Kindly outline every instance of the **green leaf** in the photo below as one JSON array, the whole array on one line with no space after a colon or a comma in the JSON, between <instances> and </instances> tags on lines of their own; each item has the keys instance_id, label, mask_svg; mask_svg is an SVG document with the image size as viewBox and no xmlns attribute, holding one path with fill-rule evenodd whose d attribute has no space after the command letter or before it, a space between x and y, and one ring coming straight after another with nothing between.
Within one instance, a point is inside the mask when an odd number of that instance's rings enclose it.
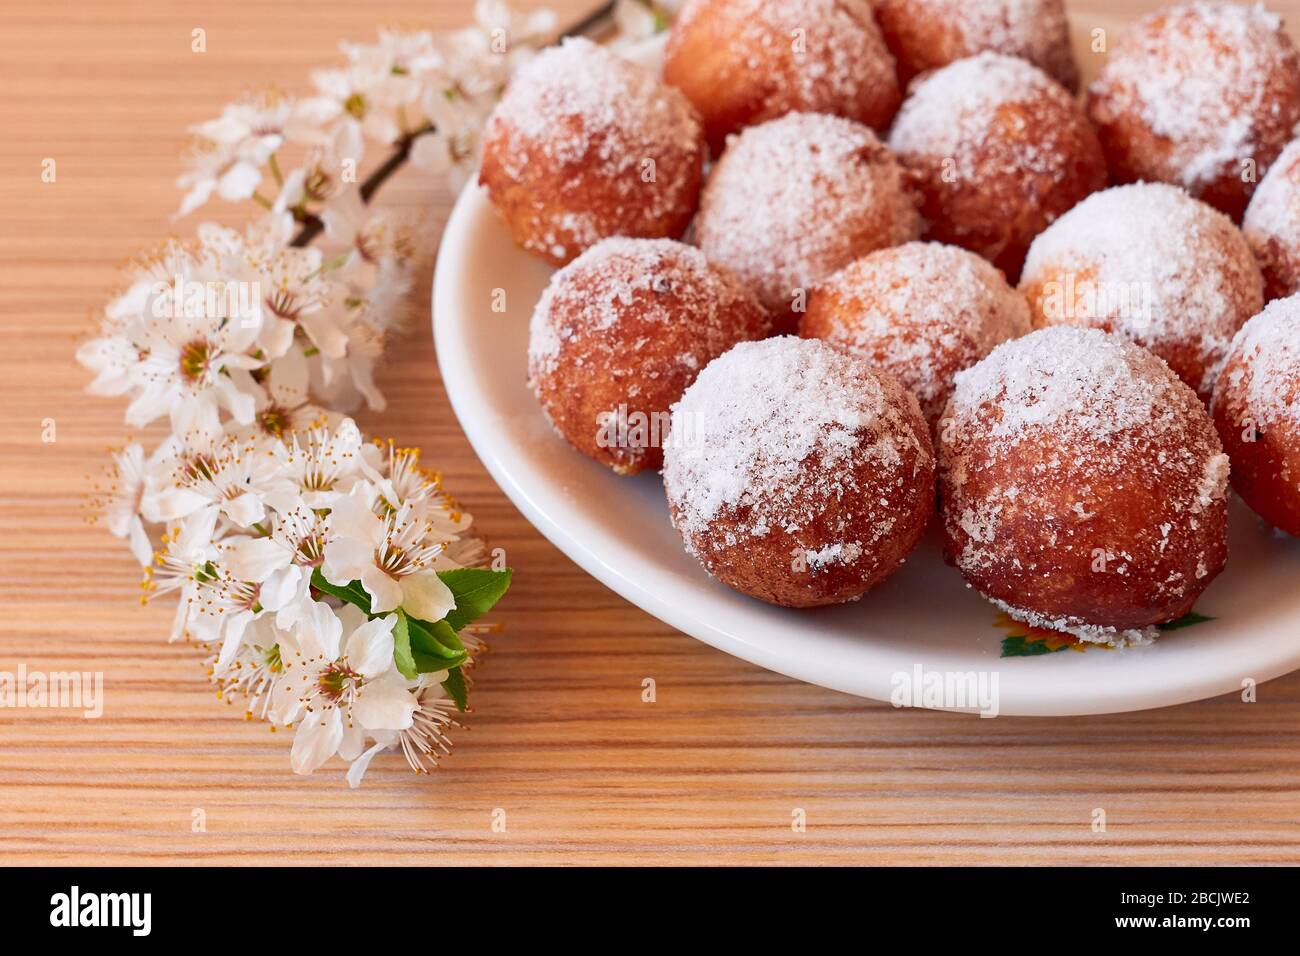
<instances>
[{"instance_id":1,"label":"green leaf","mask_svg":"<svg viewBox=\"0 0 1300 956\"><path fill-rule=\"evenodd\" d=\"M512 579L512 570L508 568L501 571L471 568L438 572L438 576L452 592L456 600L456 607L444 619L454 631L458 631L490 610L508 590Z\"/></svg>"},{"instance_id":2,"label":"green leaf","mask_svg":"<svg viewBox=\"0 0 1300 956\"><path fill-rule=\"evenodd\" d=\"M449 696L454 700L459 711L465 712L467 707L467 690L462 670L459 666L450 670L446 680L441 684Z\"/></svg>"},{"instance_id":3,"label":"green leaf","mask_svg":"<svg viewBox=\"0 0 1300 956\"><path fill-rule=\"evenodd\" d=\"M459 666L467 660L468 656L458 637L445 620L433 624L407 617L410 650L416 673L428 673L451 669Z\"/></svg>"},{"instance_id":4,"label":"green leaf","mask_svg":"<svg viewBox=\"0 0 1300 956\"><path fill-rule=\"evenodd\" d=\"M1001 657L1030 656L1037 656L1067 649L1068 644L1055 648L1050 648L1044 640L1029 640L1025 635L1015 635L1004 638L1001 643Z\"/></svg>"},{"instance_id":5,"label":"green leaf","mask_svg":"<svg viewBox=\"0 0 1300 956\"><path fill-rule=\"evenodd\" d=\"M1189 613L1173 621L1157 625L1160 630L1165 631L1177 630L1198 624L1214 620L1214 618L1198 614L1194 612Z\"/></svg>"},{"instance_id":6,"label":"green leaf","mask_svg":"<svg viewBox=\"0 0 1300 956\"><path fill-rule=\"evenodd\" d=\"M411 679L423 673L448 672L442 686L463 713L467 706L467 690L461 667L468 659L468 654L456 632L489 611L507 591L512 579L512 570L459 569L438 574L456 599L456 608L440 621L431 623L411 617L399 607L396 611L397 620L393 630L395 666L404 677ZM313 571L311 583L316 590L358 607L370 617L381 616L372 614L370 597L359 580L340 586L327 580L318 568Z\"/></svg>"},{"instance_id":7,"label":"green leaf","mask_svg":"<svg viewBox=\"0 0 1300 956\"><path fill-rule=\"evenodd\" d=\"M317 590L335 597L347 603L355 605L368 615L371 615L371 604L369 595L359 581L353 581L346 585L336 585L328 581L323 575L320 569L316 568L312 571L311 586Z\"/></svg>"},{"instance_id":8,"label":"green leaf","mask_svg":"<svg viewBox=\"0 0 1300 956\"><path fill-rule=\"evenodd\" d=\"M396 612L397 620L393 629L394 647L394 659L395 665L402 676L408 679L414 679L419 672L412 650L410 637L409 620L406 614L399 608Z\"/></svg>"}]
</instances>

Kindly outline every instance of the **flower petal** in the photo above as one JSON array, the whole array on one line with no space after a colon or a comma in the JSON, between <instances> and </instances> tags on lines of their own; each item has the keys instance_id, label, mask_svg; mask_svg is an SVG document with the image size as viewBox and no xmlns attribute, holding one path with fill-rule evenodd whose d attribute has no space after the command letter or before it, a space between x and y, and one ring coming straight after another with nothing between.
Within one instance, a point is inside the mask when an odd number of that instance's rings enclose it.
<instances>
[{"instance_id":1,"label":"flower petal","mask_svg":"<svg viewBox=\"0 0 1300 956\"><path fill-rule=\"evenodd\" d=\"M343 725L342 718L337 708L331 707L324 711L307 715L298 726L291 752L291 767L296 774L310 774L336 753L343 737Z\"/></svg>"},{"instance_id":2,"label":"flower petal","mask_svg":"<svg viewBox=\"0 0 1300 956\"><path fill-rule=\"evenodd\" d=\"M337 752L339 757L349 763L358 758L365 748L366 732L353 718L345 722L343 736Z\"/></svg>"},{"instance_id":3,"label":"flower petal","mask_svg":"<svg viewBox=\"0 0 1300 956\"><path fill-rule=\"evenodd\" d=\"M267 581L274 571L289 567L291 554L286 546L270 538L241 537L231 540L223 556L224 562L236 579L243 581L260 583Z\"/></svg>"},{"instance_id":4,"label":"flower petal","mask_svg":"<svg viewBox=\"0 0 1300 956\"><path fill-rule=\"evenodd\" d=\"M300 322L307 335L322 353L330 358L341 359L346 355L348 338L339 328L335 319L328 310L323 311L302 316Z\"/></svg>"},{"instance_id":5,"label":"flower petal","mask_svg":"<svg viewBox=\"0 0 1300 956\"><path fill-rule=\"evenodd\" d=\"M331 662L339 657L343 625L339 615L333 608L322 602L308 601L297 606L297 613L291 627L291 632L303 656L309 658L322 658Z\"/></svg>"},{"instance_id":6,"label":"flower petal","mask_svg":"<svg viewBox=\"0 0 1300 956\"><path fill-rule=\"evenodd\" d=\"M254 617L253 611L244 610L234 614L226 621L225 635L215 669L217 675L223 674L234 660L240 646L245 630Z\"/></svg>"},{"instance_id":7,"label":"flower petal","mask_svg":"<svg viewBox=\"0 0 1300 956\"><path fill-rule=\"evenodd\" d=\"M147 566L151 563L153 554L153 546L141 520L136 516L129 524L129 543L132 554L142 566Z\"/></svg>"},{"instance_id":8,"label":"flower petal","mask_svg":"<svg viewBox=\"0 0 1300 956\"><path fill-rule=\"evenodd\" d=\"M373 549L383 541L383 524L370 508L370 504L362 493L353 493L338 500L332 509L331 518L331 528L340 537L351 538L367 544Z\"/></svg>"},{"instance_id":9,"label":"flower petal","mask_svg":"<svg viewBox=\"0 0 1300 956\"><path fill-rule=\"evenodd\" d=\"M189 489L172 487L164 490L153 496L146 498L142 506L142 515L151 522L162 522L174 520L188 516L209 503L209 499L198 493Z\"/></svg>"},{"instance_id":10,"label":"flower petal","mask_svg":"<svg viewBox=\"0 0 1300 956\"><path fill-rule=\"evenodd\" d=\"M394 613L370 620L357 627L348 638L344 652L352 669L368 678L375 678L393 668L394 640L392 631L398 618Z\"/></svg>"},{"instance_id":11,"label":"flower petal","mask_svg":"<svg viewBox=\"0 0 1300 956\"><path fill-rule=\"evenodd\" d=\"M231 165L220 177L217 184L217 193L225 201L238 201L247 199L252 196L262 178L260 170L249 162L239 161Z\"/></svg>"},{"instance_id":12,"label":"flower petal","mask_svg":"<svg viewBox=\"0 0 1300 956\"><path fill-rule=\"evenodd\" d=\"M355 789L359 787L370 764L374 757L389 747L389 743L376 743L353 761L347 772L346 777L350 788Z\"/></svg>"},{"instance_id":13,"label":"flower petal","mask_svg":"<svg viewBox=\"0 0 1300 956\"><path fill-rule=\"evenodd\" d=\"M434 623L441 620L456 607L455 597L451 591L433 571L426 571L404 576L400 581L402 596L401 606L411 616L419 620Z\"/></svg>"},{"instance_id":14,"label":"flower petal","mask_svg":"<svg viewBox=\"0 0 1300 956\"><path fill-rule=\"evenodd\" d=\"M272 572L260 586L259 602L266 611L278 611L291 603L295 598L305 593L305 588L300 587L303 577L298 567L282 567Z\"/></svg>"},{"instance_id":15,"label":"flower petal","mask_svg":"<svg viewBox=\"0 0 1300 956\"><path fill-rule=\"evenodd\" d=\"M390 674L369 682L362 687L352 708L353 719L367 730L404 730L412 725L414 712L419 708L416 696L407 688L405 680L394 670Z\"/></svg>"},{"instance_id":16,"label":"flower petal","mask_svg":"<svg viewBox=\"0 0 1300 956\"><path fill-rule=\"evenodd\" d=\"M326 580L333 584L344 586L361 577L363 571L368 567L374 567L374 546L351 537L338 536L326 544L321 571ZM332 526L333 531L337 532L337 526Z\"/></svg>"},{"instance_id":17,"label":"flower petal","mask_svg":"<svg viewBox=\"0 0 1300 956\"><path fill-rule=\"evenodd\" d=\"M364 588L371 597L371 613L380 614L394 610L401 605L403 595L401 586L395 579L377 567L372 563L362 570L360 579Z\"/></svg>"}]
</instances>

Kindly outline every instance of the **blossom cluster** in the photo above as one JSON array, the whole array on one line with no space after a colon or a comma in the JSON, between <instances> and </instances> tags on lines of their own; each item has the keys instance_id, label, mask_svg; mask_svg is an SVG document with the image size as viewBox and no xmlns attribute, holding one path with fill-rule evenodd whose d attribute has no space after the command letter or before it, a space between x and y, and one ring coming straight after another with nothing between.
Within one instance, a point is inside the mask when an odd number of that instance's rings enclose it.
<instances>
[{"instance_id":1,"label":"blossom cluster","mask_svg":"<svg viewBox=\"0 0 1300 956\"><path fill-rule=\"evenodd\" d=\"M449 748L445 732L465 700L465 673L479 644L473 621L505 591L510 572L483 568L487 557L466 516L411 450L366 441L352 419L329 405L363 397L379 405L371 373L386 312L372 314L367 293L380 284L385 257L363 258L355 245L325 261L320 250L286 245L287 230L268 216L243 234L212 225L201 226L194 244L172 243L135 270L124 292L107 306L99 335L82 345L77 357L95 373L92 393L127 397L127 424L140 427L164 418L170 431L150 454L136 441L115 455L115 475L105 501L107 523L145 567L145 598L176 598L172 640L186 638L213 649L213 676L226 695L244 695L251 715L296 729L291 759L294 771L307 774L335 755L351 762L350 781L357 783L375 752L399 745L414 770L424 770Z\"/></svg>"},{"instance_id":2,"label":"blossom cluster","mask_svg":"<svg viewBox=\"0 0 1300 956\"><path fill-rule=\"evenodd\" d=\"M407 223L366 206L377 179L359 180L363 162L390 168L404 160L463 180L477 159L478 134L511 72L554 28L549 12L518 16L497 0L480 0L475 27L446 34L382 31L375 45L343 44L344 65L312 75L315 92L308 97L258 96L227 107L219 118L194 127L196 146L181 179L183 216L215 198L256 202L259 215L242 231L205 222L190 241L173 240L131 266L123 290L106 306L96 334L78 350L78 359L93 373L92 394L125 398L128 426L166 425L166 436L149 452L139 440L117 453L103 503L107 524L145 567L145 597L177 600L171 638L195 641L212 651L212 675L225 696L245 698L249 715L295 729L291 765L307 774L337 755L350 763L348 782L357 785L375 753L398 747L415 770L426 770L448 751L447 731L466 704L467 673L481 647L482 615L506 592L511 572L489 558L471 523L412 450L366 440L349 414L362 405L383 411L374 368L405 312L418 254L433 245Z\"/></svg>"}]
</instances>

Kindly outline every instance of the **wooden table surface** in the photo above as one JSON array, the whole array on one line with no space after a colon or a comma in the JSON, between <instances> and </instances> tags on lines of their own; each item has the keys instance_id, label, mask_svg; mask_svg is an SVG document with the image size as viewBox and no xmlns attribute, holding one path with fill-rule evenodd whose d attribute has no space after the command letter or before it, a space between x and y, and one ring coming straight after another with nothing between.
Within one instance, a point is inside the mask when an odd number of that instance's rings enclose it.
<instances>
[{"instance_id":1,"label":"wooden table surface","mask_svg":"<svg viewBox=\"0 0 1300 956\"><path fill-rule=\"evenodd\" d=\"M333 63L339 39L369 40L377 23L448 28L469 18L470 0L318 0L314 2L127 0L69 3L5 0L0 19L0 387L0 669L102 670L107 704L98 721L59 711L0 711L0 863L901 863L1271 863L1300 861L1300 672L1262 686L1254 705L1230 697L1146 713L1065 720L973 717L896 709L795 682L731 658L662 625L589 578L532 529L490 480L464 438L442 392L426 323L413 327L380 373L391 410L362 418L367 429L422 447L518 572L498 618L507 628L482 668L457 752L434 777L411 776L397 756L376 760L362 790L348 790L338 769L298 778L288 771L288 740L215 700L195 648L166 644L170 608L137 605L138 570L120 543L84 520L86 483L125 436L121 403L88 397L71 353L113 287L125 257L194 222L171 223L184 130L248 89L303 90L309 69ZM381 202L445 213L451 199L442 183L410 171L386 189ZM207 30L207 53L190 52L193 28ZM556 0L566 19L583 11L582 0ZM57 182L41 182L44 158L57 160ZM1108 0L1110 14L1156 5ZM655 678L657 701L642 702L643 678ZM1074 8L1085 21L1107 5L1082 3ZM1299 22L1300 2L1271 3ZM1106 832L1091 828L1095 808L1106 810ZM797 807L807 813L805 833L790 826ZM44 420L55 420L55 442L41 441ZM491 828L495 810L505 810L505 832Z\"/></svg>"}]
</instances>

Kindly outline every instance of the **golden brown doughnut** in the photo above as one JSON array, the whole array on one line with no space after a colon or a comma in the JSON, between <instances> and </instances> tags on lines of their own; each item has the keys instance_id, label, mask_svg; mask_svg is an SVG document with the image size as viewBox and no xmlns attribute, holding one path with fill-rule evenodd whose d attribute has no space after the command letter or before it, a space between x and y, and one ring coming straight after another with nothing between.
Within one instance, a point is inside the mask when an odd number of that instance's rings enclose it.
<instances>
[{"instance_id":1,"label":"golden brown doughnut","mask_svg":"<svg viewBox=\"0 0 1300 956\"><path fill-rule=\"evenodd\" d=\"M1142 18L1121 37L1089 90L1088 107L1116 182L1157 181L1175 183L1239 221L1256 184L1289 140L1300 117L1300 58L1279 17L1259 4L1200 2L1160 10Z\"/></svg>"},{"instance_id":2,"label":"golden brown doughnut","mask_svg":"<svg viewBox=\"0 0 1300 956\"><path fill-rule=\"evenodd\" d=\"M870 129L850 120L820 114L794 113L747 129L734 138L714 168L705 187L694 229L696 240L710 259L730 268L754 291L763 305L776 317L779 331L793 331L811 286L867 252L918 238L922 223L916 208L916 195L906 187L903 169Z\"/></svg>"},{"instance_id":3,"label":"golden brown doughnut","mask_svg":"<svg viewBox=\"0 0 1300 956\"><path fill-rule=\"evenodd\" d=\"M671 407L708 362L740 341L766 336L771 328L766 313L732 275L707 261L698 249L670 240L614 238L602 241L555 274L536 307L531 324L529 355L530 383L551 423L574 447L622 475L660 467Z\"/></svg>"},{"instance_id":4,"label":"golden brown doughnut","mask_svg":"<svg viewBox=\"0 0 1300 956\"><path fill-rule=\"evenodd\" d=\"M1300 536L1300 295L1273 301L1239 331L1217 384L1212 407L1213 417L1232 464L1232 486L1252 509L1274 526L1294 536Z\"/></svg>"},{"instance_id":5,"label":"golden brown doughnut","mask_svg":"<svg viewBox=\"0 0 1300 956\"><path fill-rule=\"evenodd\" d=\"M712 153L720 154L728 135L748 126L795 111L837 114L883 131L896 111L902 98L892 61L867 0L686 0L671 27L665 55L664 80L684 91L703 116Z\"/></svg>"},{"instance_id":6,"label":"golden brown doughnut","mask_svg":"<svg viewBox=\"0 0 1300 956\"><path fill-rule=\"evenodd\" d=\"M1254 253L1264 275L1266 296L1269 300L1290 296L1300 291L1300 140L1293 140L1283 151L1255 190L1243 219L1243 232Z\"/></svg>"},{"instance_id":7,"label":"golden brown doughnut","mask_svg":"<svg viewBox=\"0 0 1300 956\"><path fill-rule=\"evenodd\" d=\"M748 595L780 606L806 607L852 601L894 571L918 541L934 508L934 464L929 433L914 397L891 376L817 340L779 337L737 346L707 366L674 409L671 439L665 454L664 480L673 522L688 549L716 579Z\"/></svg>"},{"instance_id":8,"label":"golden brown doughnut","mask_svg":"<svg viewBox=\"0 0 1300 956\"><path fill-rule=\"evenodd\" d=\"M1016 619L1035 626L1064 631L1093 642L1141 643L1152 637L1151 626L1184 616L1226 562L1228 460L1204 405L1161 359L1123 338L1087 328L1053 326L1001 345L974 367L958 374L939 440L940 488L946 557L974 587Z\"/></svg>"},{"instance_id":9,"label":"golden brown doughnut","mask_svg":"<svg viewBox=\"0 0 1300 956\"><path fill-rule=\"evenodd\" d=\"M1174 186L1155 182L1114 187L1091 195L1036 237L1026 260L1020 287L1030 305L1034 327L1058 324L1084 325L1125 336L1160 356L1208 404L1215 379L1237 329L1263 306L1263 279L1242 233L1225 215Z\"/></svg>"},{"instance_id":10,"label":"golden brown doughnut","mask_svg":"<svg viewBox=\"0 0 1300 956\"><path fill-rule=\"evenodd\" d=\"M903 164L916 174L924 196L923 213L931 225L926 237L964 247L986 257L1016 282L1025 253L1034 237L1063 212L1106 183L1105 162L1094 132L1067 90L1041 70L1023 60L994 53L983 53L955 62L916 81L894 124L889 143Z\"/></svg>"},{"instance_id":11,"label":"golden brown doughnut","mask_svg":"<svg viewBox=\"0 0 1300 956\"><path fill-rule=\"evenodd\" d=\"M936 243L914 242L871 253L851 264L814 288L799 326L800 336L820 339L861 356L875 366L893 373L916 397L933 431L950 395L955 374L987 355L997 344L1030 332L1029 309L1024 299L989 262L966 250Z\"/></svg>"},{"instance_id":12,"label":"golden brown doughnut","mask_svg":"<svg viewBox=\"0 0 1300 956\"><path fill-rule=\"evenodd\" d=\"M1062 0L875 0L877 18L886 41L897 62L900 79L905 83L917 75L984 51L1020 57L1043 69L1071 91L1077 90L1079 77L1070 43L1069 25Z\"/></svg>"},{"instance_id":13,"label":"golden brown doughnut","mask_svg":"<svg viewBox=\"0 0 1300 956\"><path fill-rule=\"evenodd\" d=\"M662 83L652 72L584 39L570 39L544 50L518 70L492 114L485 130L480 182L521 246L560 266L600 240L615 235L676 238L684 232L695 211L702 179L705 148L700 120L682 93Z\"/></svg>"}]
</instances>

